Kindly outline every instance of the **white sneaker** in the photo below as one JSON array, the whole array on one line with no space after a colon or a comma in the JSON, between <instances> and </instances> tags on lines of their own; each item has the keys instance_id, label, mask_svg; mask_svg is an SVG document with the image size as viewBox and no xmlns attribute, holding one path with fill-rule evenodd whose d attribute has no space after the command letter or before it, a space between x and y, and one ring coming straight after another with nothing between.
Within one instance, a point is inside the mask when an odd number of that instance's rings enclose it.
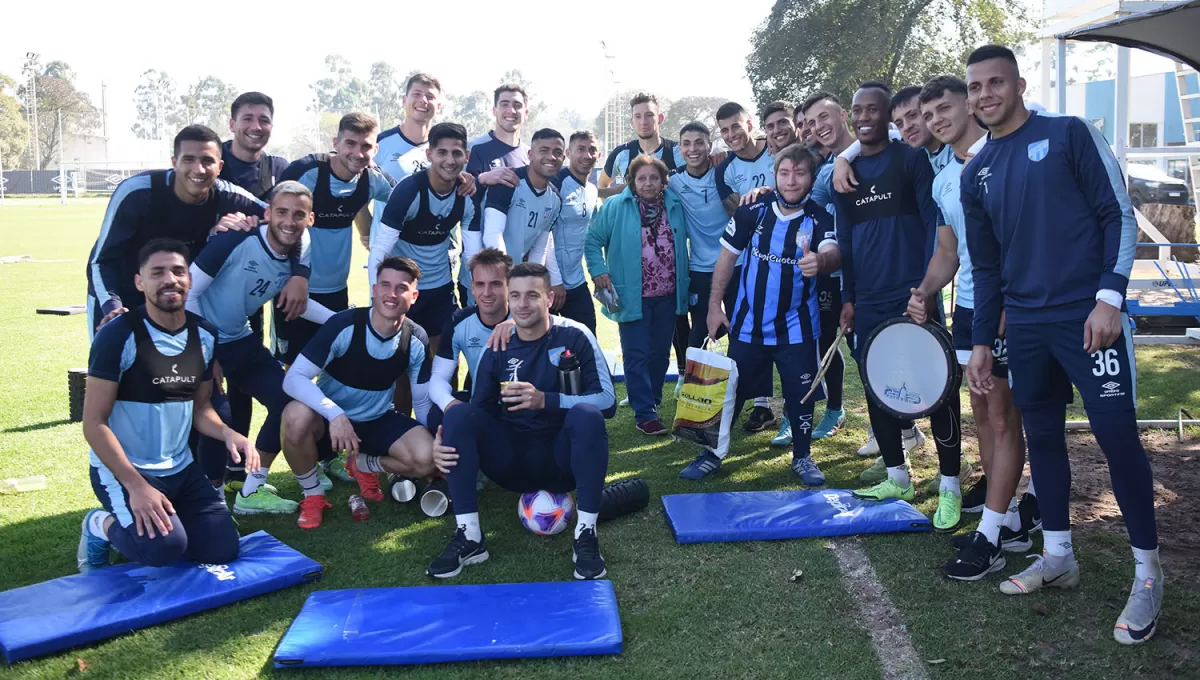
<instances>
[{"instance_id":1,"label":"white sneaker","mask_svg":"<svg viewBox=\"0 0 1200 680\"><path fill-rule=\"evenodd\" d=\"M1058 556L1043 555L1034 557L1033 563L1023 571L1010 577L999 585L1000 592L1009 595L1024 595L1032 593L1043 588L1058 588L1067 589L1077 587L1080 581L1080 571L1078 563L1073 556Z\"/></svg>"},{"instance_id":2,"label":"white sneaker","mask_svg":"<svg viewBox=\"0 0 1200 680\"><path fill-rule=\"evenodd\" d=\"M1161 610L1163 595L1162 577L1157 579L1135 580L1128 600L1114 627L1114 638L1119 643L1127 645L1141 644L1150 639L1156 631L1156 624Z\"/></svg>"},{"instance_id":3,"label":"white sneaker","mask_svg":"<svg viewBox=\"0 0 1200 680\"><path fill-rule=\"evenodd\" d=\"M629 401L628 397L626 397L618 402L618 406L629 406Z\"/></svg>"},{"instance_id":4,"label":"white sneaker","mask_svg":"<svg viewBox=\"0 0 1200 680\"><path fill-rule=\"evenodd\" d=\"M907 454L922 447L926 443L926 438L917 425L914 425L911 430L904 431L902 439L906 455ZM876 443L876 449L879 447Z\"/></svg>"},{"instance_id":5,"label":"white sneaker","mask_svg":"<svg viewBox=\"0 0 1200 680\"><path fill-rule=\"evenodd\" d=\"M879 456L880 452L878 444L872 429L868 426L868 441L861 447L857 450L857 455L861 457Z\"/></svg>"}]
</instances>

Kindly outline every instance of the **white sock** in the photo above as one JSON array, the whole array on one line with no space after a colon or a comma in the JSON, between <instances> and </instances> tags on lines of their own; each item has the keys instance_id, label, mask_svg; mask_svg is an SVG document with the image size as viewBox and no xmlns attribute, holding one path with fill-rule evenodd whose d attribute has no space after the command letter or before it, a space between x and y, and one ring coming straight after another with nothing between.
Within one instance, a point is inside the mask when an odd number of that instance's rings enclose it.
<instances>
[{"instance_id":1,"label":"white sock","mask_svg":"<svg viewBox=\"0 0 1200 680\"><path fill-rule=\"evenodd\" d=\"M360 472L375 473L382 473L384 471L381 465L381 457L359 453L356 457L356 464Z\"/></svg>"},{"instance_id":2,"label":"white sock","mask_svg":"<svg viewBox=\"0 0 1200 680\"><path fill-rule=\"evenodd\" d=\"M1036 497L1034 482L1032 476L1031 476L1029 480L1028 487L1026 493L1032 496Z\"/></svg>"},{"instance_id":3,"label":"white sock","mask_svg":"<svg viewBox=\"0 0 1200 680\"><path fill-rule=\"evenodd\" d=\"M887 468L889 478L901 487L905 487L909 486L911 482L910 477L904 465Z\"/></svg>"},{"instance_id":4,"label":"white sock","mask_svg":"<svg viewBox=\"0 0 1200 680\"><path fill-rule=\"evenodd\" d=\"M467 539L472 541L479 542L482 537L479 518L479 512L474 513L460 514L456 514L456 523L465 529L465 534Z\"/></svg>"},{"instance_id":5,"label":"white sock","mask_svg":"<svg viewBox=\"0 0 1200 680\"><path fill-rule=\"evenodd\" d=\"M959 480L958 476L953 476L941 475L939 491L951 491L956 495L961 496L960 480Z\"/></svg>"},{"instance_id":6,"label":"white sock","mask_svg":"<svg viewBox=\"0 0 1200 680\"><path fill-rule=\"evenodd\" d=\"M754 400L754 407L760 407L769 408L769 397L756 397Z\"/></svg>"},{"instance_id":7,"label":"white sock","mask_svg":"<svg viewBox=\"0 0 1200 680\"><path fill-rule=\"evenodd\" d=\"M300 486L305 498L312 496L324 496L325 493L320 484L319 466L316 466L307 473L300 475L293 474Z\"/></svg>"},{"instance_id":8,"label":"white sock","mask_svg":"<svg viewBox=\"0 0 1200 680\"><path fill-rule=\"evenodd\" d=\"M258 472L248 473L246 479L240 492L240 496L247 497L255 493L260 486L267 481L267 469L261 468Z\"/></svg>"},{"instance_id":9,"label":"white sock","mask_svg":"<svg viewBox=\"0 0 1200 680\"><path fill-rule=\"evenodd\" d=\"M107 519L113 515L106 511L101 510L92 514L88 523L88 530L94 536L108 540L107 532L104 527ZM1157 564L1157 549L1155 552L1155 560Z\"/></svg>"},{"instance_id":10,"label":"white sock","mask_svg":"<svg viewBox=\"0 0 1200 680\"><path fill-rule=\"evenodd\" d=\"M581 511L577 511L577 523L574 536L578 538L585 529L591 529L595 532L598 519L598 513L590 513Z\"/></svg>"},{"instance_id":11,"label":"white sock","mask_svg":"<svg viewBox=\"0 0 1200 680\"><path fill-rule=\"evenodd\" d=\"M1044 543L1044 549L1047 555L1063 557L1073 557L1073 546L1071 534L1071 530L1059 531L1052 531L1043 529Z\"/></svg>"},{"instance_id":12,"label":"white sock","mask_svg":"<svg viewBox=\"0 0 1200 680\"><path fill-rule=\"evenodd\" d=\"M1003 526L1013 531L1019 531L1022 525L1019 512L1019 507L1020 497L1015 496L1009 504L1002 523Z\"/></svg>"},{"instance_id":13,"label":"white sock","mask_svg":"<svg viewBox=\"0 0 1200 680\"><path fill-rule=\"evenodd\" d=\"M983 511L983 515L977 530L982 533L993 546L999 547L999 538L1000 530L1005 514L994 511L985 507Z\"/></svg>"},{"instance_id":14,"label":"white sock","mask_svg":"<svg viewBox=\"0 0 1200 680\"><path fill-rule=\"evenodd\" d=\"M1145 550L1144 549L1132 548L1135 561L1135 576L1137 580L1142 581L1149 579L1161 580L1163 576L1162 570L1159 559L1159 549Z\"/></svg>"}]
</instances>

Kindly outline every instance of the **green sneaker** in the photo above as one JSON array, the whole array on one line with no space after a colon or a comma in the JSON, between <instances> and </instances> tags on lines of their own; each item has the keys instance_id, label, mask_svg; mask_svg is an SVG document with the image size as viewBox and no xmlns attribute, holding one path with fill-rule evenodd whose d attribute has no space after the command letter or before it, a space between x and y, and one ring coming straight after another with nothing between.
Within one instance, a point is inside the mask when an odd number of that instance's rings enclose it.
<instances>
[{"instance_id":1,"label":"green sneaker","mask_svg":"<svg viewBox=\"0 0 1200 680\"><path fill-rule=\"evenodd\" d=\"M323 491L327 492L333 489L333 482L323 469L318 466L319 483Z\"/></svg>"},{"instance_id":2,"label":"green sneaker","mask_svg":"<svg viewBox=\"0 0 1200 680\"><path fill-rule=\"evenodd\" d=\"M882 457L877 457L873 464L862 472L859 477L862 483L871 485L879 483L887 479L887 468ZM912 472L911 465L906 457L905 464L906 471L912 476Z\"/></svg>"},{"instance_id":3,"label":"green sneaker","mask_svg":"<svg viewBox=\"0 0 1200 680\"><path fill-rule=\"evenodd\" d=\"M346 467L346 454L342 453L333 459L328 461L321 466L325 474L336 478L344 482L352 482L354 481ZM321 485L324 487L324 480Z\"/></svg>"},{"instance_id":4,"label":"green sneaker","mask_svg":"<svg viewBox=\"0 0 1200 680\"><path fill-rule=\"evenodd\" d=\"M933 518L933 526L935 532L953 532L959 525L961 520L962 500L961 496L949 490L944 490L939 493L938 505Z\"/></svg>"},{"instance_id":5,"label":"green sneaker","mask_svg":"<svg viewBox=\"0 0 1200 680\"><path fill-rule=\"evenodd\" d=\"M907 486L902 487L889 477L878 484L869 488L857 490L852 492L855 497L867 500L875 500L879 501L896 498L906 501L912 501L915 495L914 487L911 481Z\"/></svg>"},{"instance_id":6,"label":"green sneaker","mask_svg":"<svg viewBox=\"0 0 1200 680\"><path fill-rule=\"evenodd\" d=\"M224 485L224 491L228 493L233 493L240 492L244 484L244 480L231 480ZM268 489L271 493L278 494L277 488L268 483L264 483L260 487Z\"/></svg>"},{"instance_id":7,"label":"green sneaker","mask_svg":"<svg viewBox=\"0 0 1200 680\"><path fill-rule=\"evenodd\" d=\"M240 515L271 514L289 514L297 512L299 506L297 502L280 498L277 493L262 485L252 494L246 497L239 493L234 503L233 512Z\"/></svg>"}]
</instances>

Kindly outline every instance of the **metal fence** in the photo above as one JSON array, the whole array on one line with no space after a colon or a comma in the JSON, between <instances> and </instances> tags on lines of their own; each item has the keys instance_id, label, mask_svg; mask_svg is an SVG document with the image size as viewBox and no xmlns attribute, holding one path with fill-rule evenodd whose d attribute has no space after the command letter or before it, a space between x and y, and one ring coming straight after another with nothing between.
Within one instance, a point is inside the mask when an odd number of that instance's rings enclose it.
<instances>
[{"instance_id":1,"label":"metal fence","mask_svg":"<svg viewBox=\"0 0 1200 680\"><path fill-rule=\"evenodd\" d=\"M0 174L0 196L9 196L47 194L59 195L60 191L61 172L57 170L9 170ZM145 171L138 169L70 169L66 170L67 196L80 196L92 193L111 194L119 183L131 175Z\"/></svg>"}]
</instances>

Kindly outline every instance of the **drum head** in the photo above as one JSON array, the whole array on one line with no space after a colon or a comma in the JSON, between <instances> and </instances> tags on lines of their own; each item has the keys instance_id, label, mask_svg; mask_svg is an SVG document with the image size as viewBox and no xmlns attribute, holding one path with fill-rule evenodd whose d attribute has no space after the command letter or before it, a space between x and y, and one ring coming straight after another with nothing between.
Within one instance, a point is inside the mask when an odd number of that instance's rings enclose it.
<instances>
[{"instance_id":1,"label":"drum head","mask_svg":"<svg viewBox=\"0 0 1200 680\"><path fill-rule=\"evenodd\" d=\"M869 337L864 352L864 380L867 396L878 406L895 417L912 419L927 417L939 408L957 384L957 362L947 333L939 326L920 325L907 319L894 319L878 327Z\"/></svg>"}]
</instances>

